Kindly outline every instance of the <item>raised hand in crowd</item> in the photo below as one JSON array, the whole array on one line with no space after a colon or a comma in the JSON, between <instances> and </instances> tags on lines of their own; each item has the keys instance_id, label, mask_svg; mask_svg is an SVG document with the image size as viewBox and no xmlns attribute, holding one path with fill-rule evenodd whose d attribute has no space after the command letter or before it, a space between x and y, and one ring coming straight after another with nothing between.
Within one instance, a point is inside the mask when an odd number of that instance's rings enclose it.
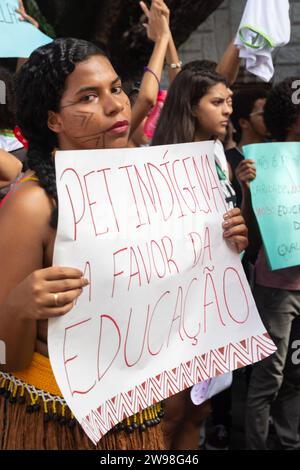
<instances>
[{"instance_id":1,"label":"raised hand in crowd","mask_svg":"<svg viewBox=\"0 0 300 470\"><path fill-rule=\"evenodd\" d=\"M34 18L27 14L23 2L23 0L19 0L19 4L17 9L15 11L21 15L19 19L21 20L19 21L26 21L32 24L34 27L39 28L39 24Z\"/></svg>"},{"instance_id":2,"label":"raised hand in crowd","mask_svg":"<svg viewBox=\"0 0 300 470\"><path fill-rule=\"evenodd\" d=\"M169 10L162 0L153 0L151 4L151 8L149 9L146 4L141 0L140 5L148 21L147 23L143 23L146 29L148 38L154 42L157 42L162 36L166 35L169 37L170 32L169 27L169 17L170 13Z\"/></svg>"},{"instance_id":3,"label":"raised hand in crowd","mask_svg":"<svg viewBox=\"0 0 300 470\"><path fill-rule=\"evenodd\" d=\"M168 73L169 83L171 84L174 79L181 69L182 63L179 59L178 54L173 38L171 28L170 30L169 41L166 53L166 64L168 68ZM158 7L160 11L165 17L169 25L170 23L170 11L166 4L165 4L163 0L159 0L159 4ZM149 11L146 6L144 2L141 2L141 6L147 17Z\"/></svg>"},{"instance_id":4,"label":"raised hand in crowd","mask_svg":"<svg viewBox=\"0 0 300 470\"><path fill-rule=\"evenodd\" d=\"M169 41L170 33L168 22L165 13L165 9L163 9L161 0L152 0L150 11L144 2L139 3L148 21L145 25L147 32L148 38L155 42L154 48L148 64L145 70L138 95L136 100L132 107L131 137L136 130L139 131L138 127L143 123L143 121L156 103L157 99L164 62ZM141 141L135 136L133 136L132 141Z\"/></svg>"},{"instance_id":5,"label":"raised hand in crowd","mask_svg":"<svg viewBox=\"0 0 300 470\"><path fill-rule=\"evenodd\" d=\"M25 9L23 2L23 0L19 0L19 4L17 10L16 8L16 12L20 14L20 21L26 21L30 23L39 30L39 24L32 16L28 15ZM19 70L22 66L28 59L27 58L23 58L19 57L17 62L16 71L20 71Z\"/></svg>"}]
</instances>

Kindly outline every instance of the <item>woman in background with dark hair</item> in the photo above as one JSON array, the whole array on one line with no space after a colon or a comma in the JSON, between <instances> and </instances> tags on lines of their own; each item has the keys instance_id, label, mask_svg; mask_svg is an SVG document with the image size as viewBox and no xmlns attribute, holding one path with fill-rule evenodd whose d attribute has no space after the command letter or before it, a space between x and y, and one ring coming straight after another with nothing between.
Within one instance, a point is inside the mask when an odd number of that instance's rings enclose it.
<instances>
[{"instance_id":1,"label":"woman in background with dark hair","mask_svg":"<svg viewBox=\"0 0 300 470\"><path fill-rule=\"evenodd\" d=\"M191 63L191 66L185 66L175 79L170 88L153 138L152 145L160 145L207 141L212 139L216 140L215 153L215 162L218 175L229 211L224 216L224 238L236 246L238 253L246 248L248 243L247 230L239 209L235 207L235 195L229 181L229 174L226 160L222 146L218 138L225 136L227 129L232 108L230 101L231 92L228 88L225 79L210 69L204 70L196 63ZM203 407L198 407L192 404L190 396L190 388L166 400L164 426L165 437L168 448L181 450L186 449L192 450L198 448L200 426L207 415L207 411L203 412Z\"/></svg>"}]
</instances>

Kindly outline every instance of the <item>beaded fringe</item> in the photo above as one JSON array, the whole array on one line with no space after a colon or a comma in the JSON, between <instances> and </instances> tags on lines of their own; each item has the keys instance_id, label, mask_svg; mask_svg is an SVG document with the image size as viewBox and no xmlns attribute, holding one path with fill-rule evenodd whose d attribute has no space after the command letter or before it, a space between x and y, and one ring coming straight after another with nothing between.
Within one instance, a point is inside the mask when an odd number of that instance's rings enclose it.
<instances>
[{"instance_id":1,"label":"beaded fringe","mask_svg":"<svg viewBox=\"0 0 300 470\"><path fill-rule=\"evenodd\" d=\"M55 396L31 386L8 374L0 372L0 450L31 449L29 450L46 449L74 450L79 449L132 450L141 449L163 450L165 448L162 429L160 422L164 414L161 402L152 406L124 420L118 424L102 438L95 447L85 434L64 400L60 396Z\"/></svg>"}]
</instances>

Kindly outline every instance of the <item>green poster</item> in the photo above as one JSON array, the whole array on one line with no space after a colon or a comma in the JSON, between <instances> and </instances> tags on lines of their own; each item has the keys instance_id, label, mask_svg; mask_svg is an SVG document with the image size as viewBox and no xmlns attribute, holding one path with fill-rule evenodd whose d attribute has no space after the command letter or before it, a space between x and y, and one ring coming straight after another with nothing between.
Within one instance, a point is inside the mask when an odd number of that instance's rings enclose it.
<instances>
[{"instance_id":1,"label":"green poster","mask_svg":"<svg viewBox=\"0 0 300 470\"><path fill-rule=\"evenodd\" d=\"M33 51L37 48L52 42L52 38L47 36L28 22L20 20L20 15L16 12L16 8L18 8L18 0L0 0L0 57L17 57L28 58Z\"/></svg>"},{"instance_id":2,"label":"green poster","mask_svg":"<svg viewBox=\"0 0 300 470\"><path fill-rule=\"evenodd\" d=\"M288 142L286 143L271 143L250 145L243 147L245 158L256 160L257 178L250 185L253 209L258 222L270 268L274 270L300 265L300 142Z\"/></svg>"}]
</instances>

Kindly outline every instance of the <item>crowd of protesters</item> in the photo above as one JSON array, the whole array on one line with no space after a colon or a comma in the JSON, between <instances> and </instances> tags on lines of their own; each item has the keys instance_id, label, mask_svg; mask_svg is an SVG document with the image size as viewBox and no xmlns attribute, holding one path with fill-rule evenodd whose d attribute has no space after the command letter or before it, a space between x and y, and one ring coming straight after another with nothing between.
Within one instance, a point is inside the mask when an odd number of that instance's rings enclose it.
<instances>
[{"instance_id":1,"label":"crowd of protesters","mask_svg":"<svg viewBox=\"0 0 300 470\"><path fill-rule=\"evenodd\" d=\"M118 64L112 65L102 50L89 42L72 38L58 39L34 51L14 76L4 68L0 68L0 79L6 83L6 103L0 105L0 192L2 200L0 211L0 251L1 255L0 290L0 337L8 347L6 365L0 365L0 449L91 449L95 448L79 426L63 399L54 377L48 357L47 338L48 319L64 315L71 310L77 298L89 284L77 268L51 266L57 225L57 196L54 161L55 149L70 150L107 149L208 141L214 139L216 168L227 205L223 226L224 238L235 244L237 252L244 252L243 263L262 321L278 349L274 354L248 368L245 431L245 444L248 449L267 449L270 423L275 427L278 449L300 449L300 366L292 363L291 343L300 337L300 266L270 272L251 201L250 184L256 177L255 161L244 159L243 150L244 145L269 142L300 142L300 106L292 101L293 84L299 77L290 77L268 89L259 84L237 90L234 86L240 67L238 50L231 41L219 64L201 59L183 65L178 56L169 26L170 12L163 0L152 0L150 8L140 2L146 21L147 37L154 42L152 54L139 83L123 85L117 74ZM230 387L198 407L191 402L189 389L145 410L117 426L100 440L97 449L154 449L193 450L199 447L200 430L211 419L214 426L206 436L203 448L228 449L230 441L232 406ZM80 123L73 118L76 112L92 113L85 127L86 135L96 135L95 139L79 139L81 132ZM169 71L169 86L165 93L159 88L164 67ZM126 122L123 132L109 132L113 125L118 121Z\"/></svg>"}]
</instances>

